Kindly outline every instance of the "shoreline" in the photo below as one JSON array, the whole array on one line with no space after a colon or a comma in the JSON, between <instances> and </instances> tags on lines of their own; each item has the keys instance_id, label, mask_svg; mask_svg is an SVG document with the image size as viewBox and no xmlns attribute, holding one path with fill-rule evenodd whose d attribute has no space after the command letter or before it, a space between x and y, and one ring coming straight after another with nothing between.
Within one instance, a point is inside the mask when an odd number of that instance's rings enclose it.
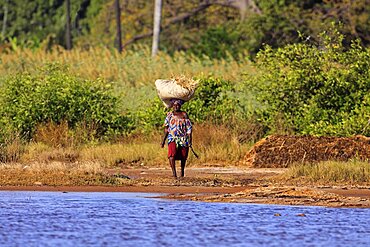
<instances>
[{"instance_id":1,"label":"shoreline","mask_svg":"<svg viewBox=\"0 0 370 247\"><path fill-rule=\"evenodd\" d=\"M348 208L370 208L370 189L349 189L327 188L322 189L292 186L266 186L216 187L194 186L159 186L155 185L147 186L47 186L43 185L39 186L35 185L33 186L0 186L0 191L23 191L56 192L66 193L75 192L101 192L105 192L154 193L159 193L165 195L157 196L158 198L174 200L200 201L204 202L239 203L267 204L297 206L318 206Z\"/></svg>"},{"instance_id":2,"label":"shoreline","mask_svg":"<svg viewBox=\"0 0 370 247\"><path fill-rule=\"evenodd\" d=\"M72 192L125 192L148 193L158 193L162 194L159 198L177 200L231 203L250 203L284 205L338 207L370 208L370 186L359 187L347 185L326 186L312 185L293 185L278 183L274 182L274 176L281 174L285 171L284 169L232 167L191 167L186 169L186 174L185 178L179 179L173 179L170 175L170 170L163 168L121 168L119 172L126 175L130 178L128 184L116 185L49 185L38 182L28 185L0 185L0 191L52 191L65 193ZM117 170L109 172L116 173Z\"/></svg>"},{"instance_id":3,"label":"shoreline","mask_svg":"<svg viewBox=\"0 0 370 247\"><path fill-rule=\"evenodd\" d=\"M141 186L84 186L59 186L37 185L31 185L29 186L0 186L0 191L39 191L62 192L127 192L150 193L179 194L213 194L232 193L236 193L246 188L247 187L216 187L194 186L163 186L159 185Z\"/></svg>"}]
</instances>

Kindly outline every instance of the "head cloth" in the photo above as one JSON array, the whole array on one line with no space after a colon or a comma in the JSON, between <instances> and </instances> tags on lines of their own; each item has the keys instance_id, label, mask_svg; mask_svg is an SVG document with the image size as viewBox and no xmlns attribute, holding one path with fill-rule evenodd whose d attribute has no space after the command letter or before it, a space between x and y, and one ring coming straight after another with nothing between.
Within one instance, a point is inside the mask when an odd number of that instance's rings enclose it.
<instances>
[{"instance_id":1,"label":"head cloth","mask_svg":"<svg viewBox=\"0 0 370 247\"><path fill-rule=\"evenodd\" d=\"M171 99L171 103L174 104L176 103L181 105L179 106L182 106L185 102L183 100L179 99Z\"/></svg>"}]
</instances>

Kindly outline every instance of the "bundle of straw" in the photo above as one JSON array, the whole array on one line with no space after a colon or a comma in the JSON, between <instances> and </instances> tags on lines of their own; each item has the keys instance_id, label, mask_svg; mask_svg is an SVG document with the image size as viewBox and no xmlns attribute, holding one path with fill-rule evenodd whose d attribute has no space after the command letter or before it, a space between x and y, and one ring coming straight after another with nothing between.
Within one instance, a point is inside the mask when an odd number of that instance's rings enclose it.
<instances>
[{"instance_id":1,"label":"bundle of straw","mask_svg":"<svg viewBox=\"0 0 370 247\"><path fill-rule=\"evenodd\" d=\"M177 82L175 83L186 89L190 91L194 91L199 83L199 80L195 80L191 78L187 77L184 75L173 75L171 78L171 80Z\"/></svg>"}]
</instances>

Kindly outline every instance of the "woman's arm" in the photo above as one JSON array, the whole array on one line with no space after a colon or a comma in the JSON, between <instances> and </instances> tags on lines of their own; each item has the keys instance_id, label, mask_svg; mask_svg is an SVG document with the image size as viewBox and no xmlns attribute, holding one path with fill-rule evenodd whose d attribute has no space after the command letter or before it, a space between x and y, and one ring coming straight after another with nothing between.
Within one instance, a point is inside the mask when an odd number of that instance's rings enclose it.
<instances>
[{"instance_id":1,"label":"woman's arm","mask_svg":"<svg viewBox=\"0 0 370 247\"><path fill-rule=\"evenodd\" d=\"M168 134L168 127L166 127L164 131L164 135L163 139L161 143L161 148L163 148L165 144Z\"/></svg>"},{"instance_id":2,"label":"woman's arm","mask_svg":"<svg viewBox=\"0 0 370 247\"><path fill-rule=\"evenodd\" d=\"M184 117L186 120L186 128L188 129L186 129L188 137L189 137L189 146L192 146L192 124L186 112L184 112Z\"/></svg>"}]
</instances>

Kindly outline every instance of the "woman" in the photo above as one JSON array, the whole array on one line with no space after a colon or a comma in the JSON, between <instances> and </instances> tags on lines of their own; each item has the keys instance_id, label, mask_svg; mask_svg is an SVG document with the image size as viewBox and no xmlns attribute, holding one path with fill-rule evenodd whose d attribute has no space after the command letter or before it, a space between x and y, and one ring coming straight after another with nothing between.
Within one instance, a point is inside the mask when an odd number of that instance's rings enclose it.
<instances>
[{"instance_id":1,"label":"woman","mask_svg":"<svg viewBox=\"0 0 370 247\"><path fill-rule=\"evenodd\" d=\"M171 169L173 173L173 177L177 178L177 175L175 165L175 160L181 160L181 177L184 177L184 173L187 157L188 157L189 149L192 143L192 125L190 119L185 111L181 111L181 107L184 101L176 99L170 101L174 104L172 105L173 111L168 113L164 122L165 134L161 146L163 148L165 144L166 139L168 139L168 157Z\"/></svg>"}]
</instances>

